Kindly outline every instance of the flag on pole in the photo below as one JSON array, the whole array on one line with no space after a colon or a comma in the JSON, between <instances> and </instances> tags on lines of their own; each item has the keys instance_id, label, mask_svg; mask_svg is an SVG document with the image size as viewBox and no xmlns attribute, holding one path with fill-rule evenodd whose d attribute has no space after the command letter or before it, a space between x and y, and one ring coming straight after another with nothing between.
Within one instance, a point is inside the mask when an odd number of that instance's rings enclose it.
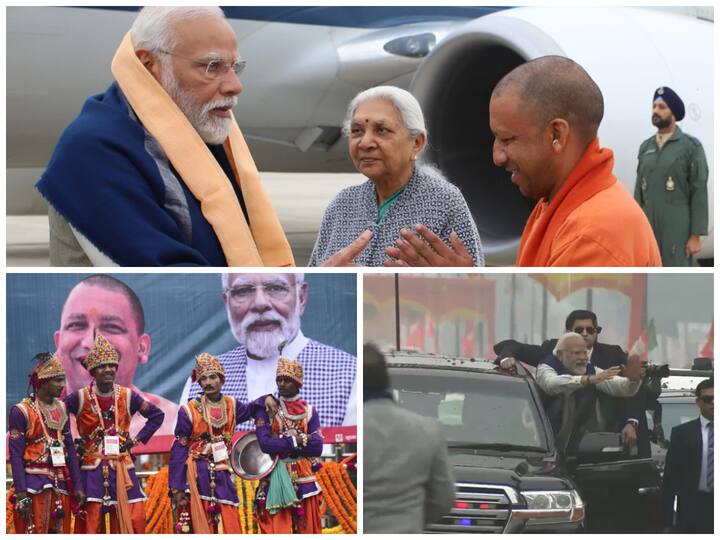
<instances>
[{"instance_id":1,"label":"flag on pole","mask_svg":"<svg viewBox=\"0 0 720 540\"><path fill-rule=\"evenodd\" d=\"M635 354L641 357L641 360L646 361L648 358L648 353L658 346L656 331L654 323L654 319L651 318L645 329L643 329L628 353L631 355Z\"/></svg>"},{"instance_id":2,"label":"flag on pole","mask_svg":"<svg viewBox=\"0 0 720 540\"><path fill-rule=\"evenodd\" d=\"M700 356L707 358L714 358L714 320L711 324L707 340L700 352Z\"/></svg>"},{"instance_id":3,"label":"flag on pole","mask_svg":"<svg viewBox=\"0 0 720 540\"><path fill-rule=\"evenodd\" d=\"M466 357L471 357L475 356L476 352L476 334L474 324L470 321L466 321L466 325L465 332L461 340L461 356Z\"/></svg>"}]
</instances>

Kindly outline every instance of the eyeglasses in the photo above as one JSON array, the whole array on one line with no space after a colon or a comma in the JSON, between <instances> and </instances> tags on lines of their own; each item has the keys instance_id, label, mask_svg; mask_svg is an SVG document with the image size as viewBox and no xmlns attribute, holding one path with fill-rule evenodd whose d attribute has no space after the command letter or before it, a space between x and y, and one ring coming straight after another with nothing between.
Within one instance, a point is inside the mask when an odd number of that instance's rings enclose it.
<instances>
[{"instance_id":1,"label":"eyeglasses","mask_svg":"<svg viewBox=\"0 0 720 540\"><path fill-rule=\"evenodd\" d=\"M247 64L246 60L242 59L231 62L224 60L217 59L206 61L202 61L183 56L161 49L157 49L156 52L185 59L190 61L197 65L204 67L206 76L210 79L215 80L228 73L229 70L232 70L236 76L240 76Z\"/></svg>"},{"instance_id":2,"label":"eyeglasses","mask_svg":"<svg viewBox=\"0 0 720 540\"><path fill-rule=\"evenodd\" d=\"M703 403L708 404L713 403L714 401L714 396L706 395L704 396L700 396L699 398Z\"/></svg>"},{"instance_id":3,"label":"eyeglasses","mask_svg":"<svg viewBox=\"0 0 720 540\"><path fill-rule=\"evenodd\" d=\"M576 327L572 330L578 334L582 334L585 330L589 335L600 334L603 328L599 326L595 327L589 326L591 327Z\"/></svg>"},{"instance_id":4,"label":"eyeglasses","mask_svg":"<svg viewBox=\"0 0 720 540\"><path fill-rule=\"evenodd\" d=\"M225 289L225 293L229 296L231 302L235 304L243 304L248 303L256 297L258 287L251 285L241 285L234 287ZM279 301L285 300L290 293L291 286L284 284L267 284L260 287L264 295L274 300Z\"/></svg>"}]
</instances>

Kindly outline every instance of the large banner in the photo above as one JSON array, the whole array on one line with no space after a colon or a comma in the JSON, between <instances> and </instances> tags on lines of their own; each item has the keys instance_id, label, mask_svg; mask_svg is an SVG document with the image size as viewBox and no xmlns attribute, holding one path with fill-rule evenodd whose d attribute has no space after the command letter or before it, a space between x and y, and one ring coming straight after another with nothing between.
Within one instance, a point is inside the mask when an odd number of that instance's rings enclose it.
<instances>
[{"instance_id":1,"label":"large banner","mask_svg":"<svg viewBox=\"0 0 720 540\"><path fill-rule=\"evenodd\" d=\"M6 410L27 395L28 376L34 365L32 358L41 351L56 352L60 344L66 371L66 390L73 391L90 381L80 361L91 345L92 326L122 350L116 382L141 391L145 398L166 410L166 421L163 425L162 435L171 435L174 416L184 388L187 396L194 357L202 352L219 355L237 348L239 343L230 330L229 315L223 301L223 285L219 274L194 273L190 274L111 274L135 292L144 313L144 329L132 331L141 322L137 309L117 291L104 291L105 286L91 286L82 295L75 291L68 302L69 295L79 282L92 274L7 274L7 331ZM307 303L300 319L301 331L310 343L318 342L327 347L321 351L338 351L329 356L328 362L344 362L348 368L348 355L355 356L357 343L356 311L356 274L306 274ZM345 398L316 405L337 408L348 406L349 386ZM326 414L330 425L341 425L345 409L337 415ZM121 302L127 312L105 309L112 302ZM334 377L335 364L328 363L328 378ZM355 365L351 379L345 373L345 385L353 384ZM122 349L126 344L129 352L125 355ZM324 394L315 400L326 400Z\"/></svg>"}]
</instances>

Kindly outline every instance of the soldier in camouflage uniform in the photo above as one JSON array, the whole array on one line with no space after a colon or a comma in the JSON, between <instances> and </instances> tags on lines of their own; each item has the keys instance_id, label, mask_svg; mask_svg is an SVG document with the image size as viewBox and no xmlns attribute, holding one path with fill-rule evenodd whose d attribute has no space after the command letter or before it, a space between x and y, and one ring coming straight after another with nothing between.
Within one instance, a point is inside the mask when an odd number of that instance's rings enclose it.
<instances>
[{"instance_id":1,"label":"soldier in camouflage uniform","mask_svg":"<svg viewBox=\"0 0 720 540\"><path fill-rule=\"evenodd\" d=\"M708 199L707 192L708 168L703 148L699 140L683 132L675 123L684 118L685 112L684 103L670 87L660 87L654 92L652 122L658 129L657 134L642 143L639 151L635 198L646 214L655 234L660 250L664 266L691 266L692 256L701 249L700 236L708 233Z\"/></svg>"}]
</instances>

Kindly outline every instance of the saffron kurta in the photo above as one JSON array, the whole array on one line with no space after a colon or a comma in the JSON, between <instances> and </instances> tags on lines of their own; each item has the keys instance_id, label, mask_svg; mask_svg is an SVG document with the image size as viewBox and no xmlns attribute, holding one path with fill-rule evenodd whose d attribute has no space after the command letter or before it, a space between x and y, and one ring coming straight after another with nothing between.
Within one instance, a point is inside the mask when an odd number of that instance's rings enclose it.
<instances>
[{"instance_id":1,"label":"saffron kurta","mask_svg":"<svg viewBox=\"0 0 720 540\"><path fill-rule=\"evenodd\" d=\"M517 266L544 266L577 267L600 266L635 267L661 266L660 254L651 228L645 215L629 193L617 180L613 173L614 157L611 150L600 148L596 138L589 146L578 163L550 202L543 198L538 201L525 226L516 262Z\"/></svg>"}]
</instances>

